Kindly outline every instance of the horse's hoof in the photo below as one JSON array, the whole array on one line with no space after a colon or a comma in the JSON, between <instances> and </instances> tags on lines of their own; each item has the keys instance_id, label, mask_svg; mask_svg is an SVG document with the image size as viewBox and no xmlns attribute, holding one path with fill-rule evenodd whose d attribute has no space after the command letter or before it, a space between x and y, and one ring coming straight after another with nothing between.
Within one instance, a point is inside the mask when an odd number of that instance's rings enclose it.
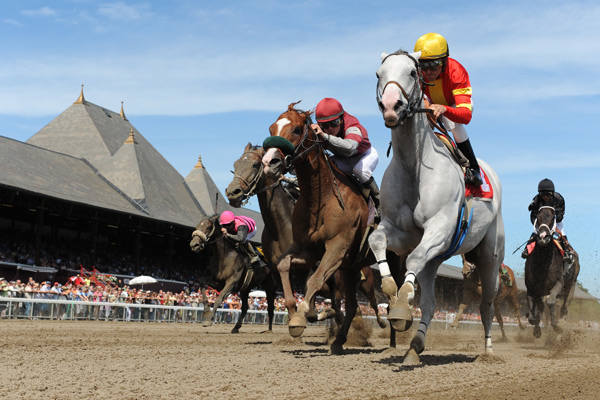
<instances>
[{"instance_id":1,"label":"horse's hoof","mask_svg":"<svg viewBox=\"0 0 600 400\"><path fill-rule=\"evenodd\" d=\"M289 328L289 332L292 337L296 338L302 336L303 333L305 329L305 326L291 326L290 324Z\"/></svg>"},{"instance_id":2,"label":"horse's hoof","mask_svg":"<svg viewBox=\"0 0 600 400\"><path fill-rule=\"evenodd\" d=\"M210 322L203 322L202 326L204 327L208 327L212 326L212 323Z\"/></svg>"},{"instance_id":3,"label":"horse's hoof","mask_svg":"<svg viewBox=\"0 0 600 400\"><path fill-rule=\"evenodd\" d=\"M331 346L329 351L329 355L342 355L343 353L343 346L334 341Z\"/></svg>"},{"instance_id":4,"label":"horse's hoof","mask_svg":"<svg viewBox=\"0 0 600 400\"><path fill-rule=\"evenodd\" d=\"M382 278L382 285L381 283L382 292L390 299L396 296L397 290L397 286L393 278L392 277Z\"/></svg>"},{"instance_id":5,"label":"horse's hoof","mask_svg":"<svg viewBox=\"0 0 600 400\"><path fill-rule=\"evenodd\" d=\"M536 338L540 338L541 336L541 328L539 326L535 326L533 332L534 337Z\"/></svg>"},{"instance_id":6,"label":"horse's hoof","mask_svg":"<svg viewBox=\"0 0 600 400\"><path fill-rule=\"evenodd\" d=\"M381 319L378 319L378 325L383 329L387 328L387 324L386 324L385 320Z\"/></svg>"},{"instance_id":7,"label":"horse's hoof","mask_svg":"<svg viewBox=\"0 0 600 400\"><path fill-rule=\"evenodd\" d=\"M412 325L412 316L409 306L397 305L390 305L389 312L387 319L395 330L399 332L403 332L409 329Z\"/></svg>"},{"instance_id":8,"label":"horse's hoof","mask_svg":"<svg viewBox=\"0 0 600 400\"><path fill-rule=\"evenodd\" d=\"M420 363L420 358L416 351L412 348L410 348L406 353L404 357L403 364L406 365L419 365Z\"/></svg>"},{"instance_id":9,"label":"horse's hoof","mask_svg":"<svg viewBox=\"0 0 600 400\"><path fill-rule=\"evenodd\" d=\"M329 308L325 310L324 310L319 313L318 312L317 319L318 321L322 321L328 319L334 318L336 315L335 310Z\"/></svg>"},{"instance_id":10,"label":"horse's hoof","mask_svg":"<svg viewBox=\"0 0 600 400\"><path fill-rule=\"evenodd\" d=\"M233 328L231 332L233 334L238 334L239 332L239 328Z\"/></svg>"}]
</instances>

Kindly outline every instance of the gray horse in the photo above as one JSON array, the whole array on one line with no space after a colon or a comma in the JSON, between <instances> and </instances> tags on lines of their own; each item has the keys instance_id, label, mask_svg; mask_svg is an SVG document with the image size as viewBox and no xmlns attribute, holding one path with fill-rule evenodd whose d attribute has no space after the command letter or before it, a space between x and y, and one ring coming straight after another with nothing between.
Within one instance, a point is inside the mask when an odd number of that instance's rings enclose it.
<instances>
[{"instance_id":1,"label":"gray horse","mask_svg":"<svg viewBox=\"0 0 600 400\"><path fill-rule=\"evenodd\" d=\"M482 299L480 308L485 334L485 353L492 354L491 330L493 314L493 300L496 293L499 266L504 259L504 228L501 213L501 185L498 177L487 163L480 161L493 192L493 199L473 199L471 225L459 246L450 254L446 253L453 243L458 219L465 200L464 174L460 166L432 130L423 107L423 99L418 62L419 53L410 54L399 51L390 55L382 54L382 62L378 72L378 103L387 127L391 128L393 157L384 174L381 187L382 220L377 229L369 238L369 243L377 259L382 275L382 289L390 299L390 312L388 318L396 330L405 331L412 325L411 303L414 298L416 279L421 289L420 304L422 315L419 327L404 358L404 363L420 363L419 354L424 350L426 333L435 309L434 282L439 265L452 254L466 254L467 260L479 266L482 285ZM400 255L408 255L404 282L399 291L394 280L389 274L389 266L386 259L386 250L391 250Z\"/></svg>"}]
</instances>

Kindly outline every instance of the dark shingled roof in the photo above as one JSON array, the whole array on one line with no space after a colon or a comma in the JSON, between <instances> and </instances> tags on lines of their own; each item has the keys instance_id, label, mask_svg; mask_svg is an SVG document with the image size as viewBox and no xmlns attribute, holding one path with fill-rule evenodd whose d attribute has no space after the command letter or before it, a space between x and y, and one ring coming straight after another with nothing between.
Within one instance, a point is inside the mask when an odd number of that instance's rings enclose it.
<instances>
[{"instance_id":1,"label":"dark shingled roof","mask_svg":"<svg viewBox=\"0 0 600 400\"><path fill-rule=\"evenodd\" d=\"M123 109L117 113L84 100L83 89L79 99L24 143L0 137L2 159L5 166L0 173L0 184L66 200L134 214L186 226L195 226L202 217L231 208L210 177L204 167L196 168L184 179L178 172L135 128L124 115ZM245 209L238 209L234 212L252 217L257 223L257 240L262 232L263 222L260 213ZM216 211L214 206L215 198L219 199Z\"/></svg>"}]
</instances>

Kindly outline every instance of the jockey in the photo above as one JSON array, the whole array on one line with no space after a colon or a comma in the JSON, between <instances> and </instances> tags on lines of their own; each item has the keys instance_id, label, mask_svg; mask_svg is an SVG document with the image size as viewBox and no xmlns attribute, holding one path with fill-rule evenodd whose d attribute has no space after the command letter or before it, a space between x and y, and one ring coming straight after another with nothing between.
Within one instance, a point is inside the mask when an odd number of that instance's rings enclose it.
<instances>
[{"instance_id":1,"label":"jockey","mask_svg":"<svg viewBox=\"0 0 600 400\"><path fill-rule=\"evenodd\" d=\"M573 249L568 241L565 233L563 220L565 212L565 202L563 197L560 193L556 192L554 184L551 180L546 178L540 181L538 185L538 193L533 199L528 208L530 212L530 219L533 225L535 223L539 209L544 206L549 206L555 208L556 229L561 235L562 246L564 250L563 262L568 265L572 264L573 260ZM528 254L527 245L522 254L522 258L527 258ZM530 243L537 231L532 235L528 241Z\"/></svg>"},{"instance_id":2,"label":"jockey","mask_svg":"<svg viewBox=\"0 0 600 400\"><path fill-rule=\"evenodd\" d=\"M444 37L436 33L428 33L418 38L413 51L420 51L419 65L423 77L426 82L425 93L427 97L426 106L433 111L436 120L443 115L448 126L452 132L455 141L459 149L469 161L470 166L465 177L465 183L479 187L483 182L480 175L480 169L464 125L468 124L471 120L473 106L471 97L472 89L467 71L459 62L449 57L448 43Z\"/></svg>"},{"instance_id":3,"label":"jockey","mask_svg":"<svg viewBox=\"0 0 600 400\"><path fill-rule=\"evenodd\" d=\"M249 240L256 234L256 224L253 219L245 216L235 216L232 211L225 211L220 215L219 222L221 226L221 230L226 237L243 246L243 248L250 257L251 268L257 271L260 267L259 257Z\"/></svg>"},{"instance_id":4,"label":"jockey","mask_svg":"<svg viewBox=\"0 0 600 400\"><path fill-rule=\"evenodd\" d=\"M312 125L314 132L325 140L325 147L335 155L331 158L342 171L353 174L361 183L365 190L365 197L371 196L376 208L376 220L380 218L379 204L379 189L372 175L378 163L378 152L370 143L367 131L360 123L357 118L344 111L340 102L333 98L324 98L317 104L315 112L317 123Z\"/></svg>"}]
</instances>

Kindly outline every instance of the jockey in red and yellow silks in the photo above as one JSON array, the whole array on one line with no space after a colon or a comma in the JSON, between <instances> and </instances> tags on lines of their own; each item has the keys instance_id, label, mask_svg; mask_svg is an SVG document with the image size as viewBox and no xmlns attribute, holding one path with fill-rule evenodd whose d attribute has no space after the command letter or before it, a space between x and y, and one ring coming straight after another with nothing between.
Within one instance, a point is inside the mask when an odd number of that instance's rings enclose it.
<instances>
[{"instance_id":1,"label":"jockey in red and yellow silks","mask_svg":"<svg viewBox=\"0 0 600 400\"><path fill-rule=\"evenodd\" d=\"M465 183L480 187L483 182L481 178L479 166L470 142L468 135L464 126L470 122L472 115L472 91L467 71L460 63L449 57L448 45L444 37L436 33L427 33L418 39L414 47L415 52L420 52L419 64L423 78L429 84L425 86L425 93L429 101L427 108L431 109L435 118L445 117L459 149L469 161L470 167L465 177Z\"/></svg>"}]
</instances>

